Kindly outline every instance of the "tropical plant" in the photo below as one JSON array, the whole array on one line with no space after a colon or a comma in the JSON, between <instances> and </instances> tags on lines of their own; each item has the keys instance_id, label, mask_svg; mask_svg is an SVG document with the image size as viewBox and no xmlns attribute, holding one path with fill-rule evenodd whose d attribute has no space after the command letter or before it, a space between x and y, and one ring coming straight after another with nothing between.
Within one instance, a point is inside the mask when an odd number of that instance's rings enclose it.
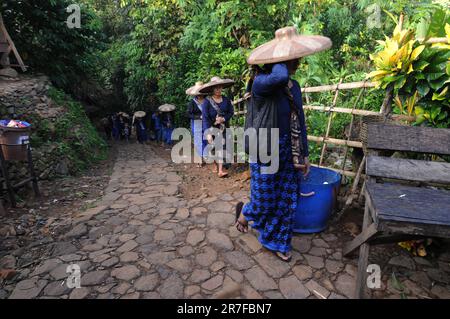
<instances>
[{"instance_id":1,"label":"tropical plant","mask_svg":"<svg viewBox=\"0 0 450 319\"><path fill-rule=\"evenodd\" d=\"M450 80L450 44L438 43L433 44L428 41L430 37L446 35L447 43L450 43L450 12L437 8L435 18L431 21L422 18L417 26L411 25L404 29L398 24L391 38L387 37L385 41L378 41L381 47L378 52L370 56L377 69L366 76L372 79L378 86L384 89L389 88L393 89L396 94L394 101L399 113L415 114L417 118L416 123L440 127L450 127L450 94L449 90ZM415 36L420 33L420 37Z\"/></svg>"}]
</instances>

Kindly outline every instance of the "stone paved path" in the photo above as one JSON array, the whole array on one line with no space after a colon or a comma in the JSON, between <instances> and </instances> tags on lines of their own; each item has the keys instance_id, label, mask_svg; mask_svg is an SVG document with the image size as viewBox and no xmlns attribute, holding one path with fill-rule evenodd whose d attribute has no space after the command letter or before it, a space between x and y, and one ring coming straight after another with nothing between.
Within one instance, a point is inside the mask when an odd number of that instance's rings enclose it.
<instances>
[{"instance_id":1,"label":"stone paved path","mask_svg":"<svg viewBox=\"0 0 450 319\"><path fill-rule=\"evenodd\" d=\"M22 269L19 282L3 287L3 297L16 298L244 298L343 298L352 297L355 281L356 259L342 259L341 250L342 243L331 231L318 235L295 236L293 240L294 258L289 264L283 263L262 248L253 234L240 235L233 226L233 208L238 200L246 200L247 192L224 194L217 197L201 197L187 202L179 193L179 186L183 182L169 162L157 156L150 146L131 144L120 149L109 185L97 206L80 213L67 222L67 230L49 256L43 262L28 269ZM408 278L407 287L409 293L425 297L449 297L449 290L445 283L449 273L438 270L438 275L444 276L444 282L428 288L429 274L422 271L413 273L417 278ZM68 264L79 264L82 273L80 289L69 289L63 282L67 277L66 269ZM400 297L396 287L385 287L380 296ZM407 257L398 255L397 263L404 263Z\"/></svg>"}]
</instances>

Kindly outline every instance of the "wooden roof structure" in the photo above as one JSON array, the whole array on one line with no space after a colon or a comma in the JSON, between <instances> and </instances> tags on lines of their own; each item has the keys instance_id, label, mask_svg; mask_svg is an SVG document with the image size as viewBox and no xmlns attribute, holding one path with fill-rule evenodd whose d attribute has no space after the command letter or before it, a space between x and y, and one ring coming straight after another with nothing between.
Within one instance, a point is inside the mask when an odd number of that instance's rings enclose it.
<instances>
[{"instance_id":1,"label":"wooden roof structure","mask_svg":"<svg viewBox=\"0 0 450 319\"><path fill-rule=\"evenodd\" d=\"M4 67L9 67L13 66L21 68L24 73L27 69L22 59L5 27L2 17L0 13L0 65ZM17 65L11 65L9 62L9 55L12 51L16 59L19 64Z\"/></svg>"}]
</instances>

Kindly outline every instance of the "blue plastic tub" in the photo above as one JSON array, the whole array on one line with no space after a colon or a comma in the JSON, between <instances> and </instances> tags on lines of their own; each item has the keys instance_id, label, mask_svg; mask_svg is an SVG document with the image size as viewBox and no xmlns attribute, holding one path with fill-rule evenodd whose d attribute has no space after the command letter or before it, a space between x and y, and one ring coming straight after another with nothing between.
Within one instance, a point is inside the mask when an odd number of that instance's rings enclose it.
<instances>
[{"instance_id":1,"label":"blue plastic tub","mask_svg":"<svg viewBox=\"0 0 450 319\"><path fill-rule=\"evenodd\" d=\"M294 232L299 233L315 233L320 232L326 229L328 221L335 207L338 192L341 180L341 175L331 170L322 168L311 167L311 171L306 178L302 176L300 182L300 190L303 196L299 196L294 228Z\"/></svg>"}]
</instances>

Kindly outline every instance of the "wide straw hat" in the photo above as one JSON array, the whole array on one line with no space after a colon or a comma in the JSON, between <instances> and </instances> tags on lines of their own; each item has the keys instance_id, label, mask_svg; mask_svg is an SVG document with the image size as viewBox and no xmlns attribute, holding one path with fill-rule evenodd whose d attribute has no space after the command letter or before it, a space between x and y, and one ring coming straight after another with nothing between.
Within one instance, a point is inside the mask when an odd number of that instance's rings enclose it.
<instances>
[{"instance_id":1,"label":"wide straw hat","mask_svg":"<svg viewBox=\"0 0 450 319\"><path fill-rule=\"evenodd\" d=\"M253 50L247 60L249 65L269 64L287 61L311 55L331 48L333 42L328 38L323 36L313 35L299 35L297 31L296 27L287 27L276 30L275 39L269 42L264 44Z\"/></svg>"},{"instance_id":2,"label":"wide straw hat","mask_svg":"<svg viewBox=\"0 0 450 319\"><path fill-rule=\"evenodd\" d=\"M212 78L211 78L210 82L207 83L203 85L204 86L200 89L200 93L202 93L206 94L211 93L216 86L221 86L224 88L226 88L231 86L236 82L230 79L221 79L220 77L216 76Z\"/></svg>"},{"instance_id":3,"label":"wide straw hat","mask_svg":"<svg viewBox=\"0 0 450 319\"><path fill-rule=\"evenodd\" d=\"M176 106L169 104L163 104L165 105L161 105L158 109L159 111L164 112L171 112L175 110L176 108Z\"/></svg>"},{"instance_id":4,"label":"wide straw hat","mask_svg":"<svg viewBox=\"0 0 450 319\"><path fill-rule=\"evenodd\" d=\"M200 82L196 82L195 85L186 90L186 94L190 96L194 96L203 95L206 93L200 93L200 89L202 89L204 85L204 83L199 81Z\"/></svg>"},{"instance_id":5,"label":"wide straw hat","mask_svg":"<svg viewBox=\"0 0 450 319\"><path fill-rule=\"evenodd\" d=\"M134 117L137 118L142 118L146 116L146 113L143 111L138 111L134 113Z\"/></svg>"}]
</instances>

